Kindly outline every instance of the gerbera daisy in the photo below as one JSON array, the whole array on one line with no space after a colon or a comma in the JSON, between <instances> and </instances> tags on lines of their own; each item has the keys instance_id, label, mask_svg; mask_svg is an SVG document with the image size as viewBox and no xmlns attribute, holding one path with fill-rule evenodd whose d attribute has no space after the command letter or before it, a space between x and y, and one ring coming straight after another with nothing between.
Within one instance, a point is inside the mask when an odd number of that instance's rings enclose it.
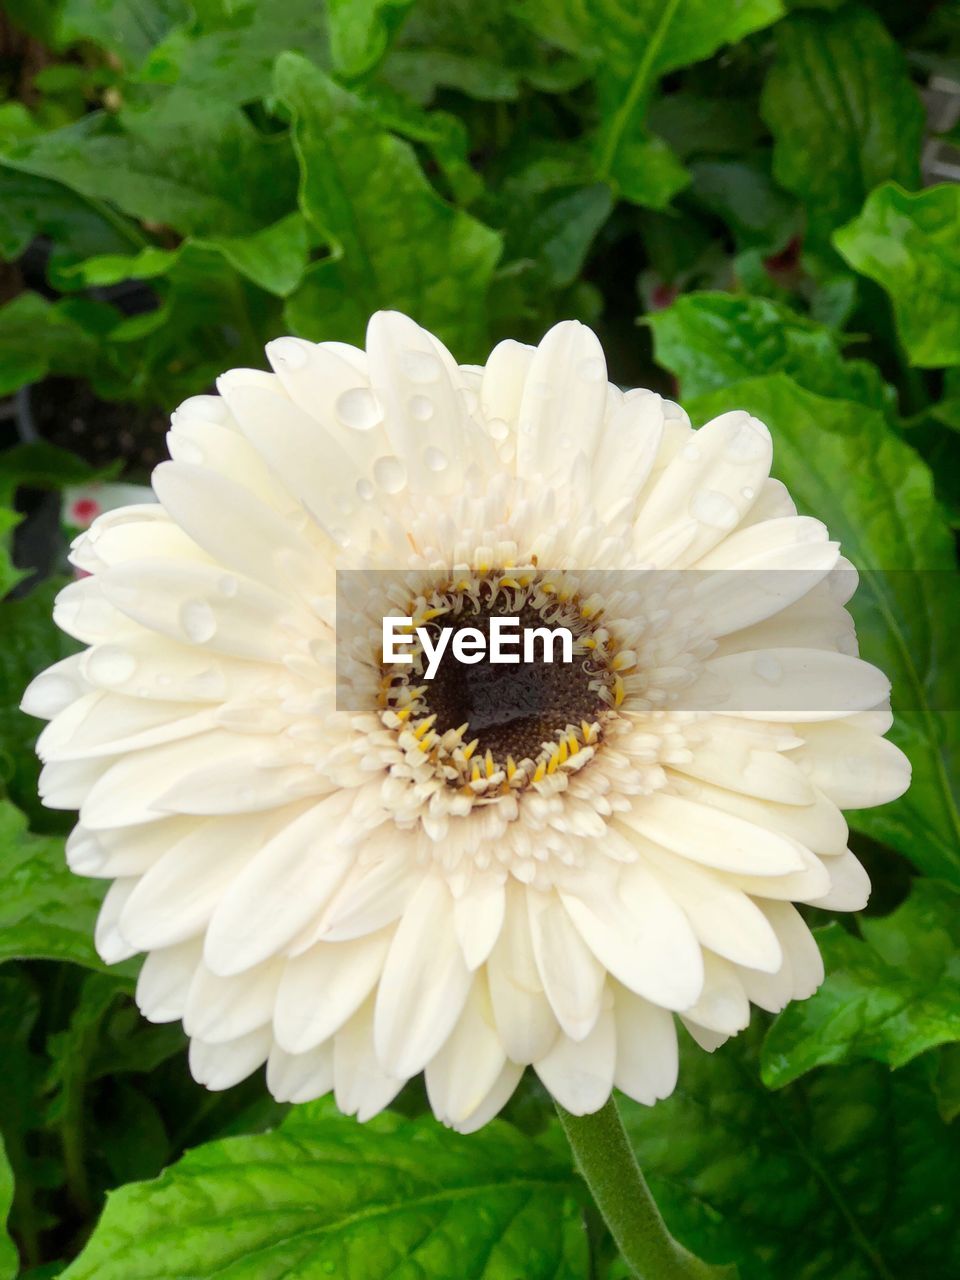
<instances>
[{"instance_id":1,"label":"gerbera daisy","mask_svg":"<svg viewBox=\"0 0 960 1280\"><path fill-rule=\"evenodd\" d=\"M848 846L842 808L885 803L907 787L908 763L882 736L891 723L886 678L859 658L846 603L856 577L820 521L799 515L784 486L771 478L769 431L746 412L726 413L694 431L680 407L650 392L611 386L598 338L579 323L558 324L536 348L503 341L482 367L458 365L440 342L401 314L377 313L369 324L366 349L283 337L266 348L273 373L236 369L173 413L168 461L152 477L158 502L105 513L73 544L72 561L88 574L57 597L56 623L88 647L38 676L23 707L51 721L38 742L45 804L80 811L66 854L77 874L110 878L95 941L108 963L146 951L136 997L148 1019L184 1021L195 1078L224 1089L264 1064L275 1097L299 1102L333 1090L342 1110L369 1118L422 1070L436 1117L463 1131L481 1126L505 1104L528 1064L562 1105L577 1115L599 1110L615 1086L645 1104L671 1093L677 1077L676 1014L707 1050L748 1024L750 1001L770 1011L811 993L823 978L819 951L794 902L852 911L865 905L869 880ZM430 681L421 662L385 663L381 627L386 612L425 626L488 629L495 616L570 630L575 660L513 668L448 660Z\"/></svg>"}]
</instances>

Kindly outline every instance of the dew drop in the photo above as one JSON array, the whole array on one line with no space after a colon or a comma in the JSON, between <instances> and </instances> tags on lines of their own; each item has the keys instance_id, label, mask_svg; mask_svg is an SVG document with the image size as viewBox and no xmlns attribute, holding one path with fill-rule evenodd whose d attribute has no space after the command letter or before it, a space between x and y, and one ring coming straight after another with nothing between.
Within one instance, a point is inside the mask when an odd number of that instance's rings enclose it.
<instances>
[{"instance_id":1,"label":"dew drop","mask_svg":"<svg viewBox=\"0 0 960 1280\"><path fill-rule=\"evenodd\" d=\"M781 663L772 653L759 653L754 659L752 666L753 672L764 681L770 684L776 684L782 679L783 671Z\"/></svg>"},{"instance_id":2,"label":"dew drop","mask_svg":"<svg viewBox=\"0 0 960 1280\"><path fill-rule=\"evenodd\" d=\"M509 435L509 425L505 420L497 418L493 418L487 421L487 428L490 435L494 440L499 441L506 440Z\"/></svg>"},{"instance_id":3,"label":"dew drop","mask_svg":"<svg viewBox=\"0 0 960 1280\"><path fill-rule=\"evenodd\" d=\"M375 491L374 485L369 479L362 477L356 482L356 491L359 498L364 501L369 501L374 497Z\"/></svg>"},{"instance_id":4,"label":"dew drop","mask_svg":"<svg viewBox=\"0 0 960 1280\"><path fill-rule=\"evenodd\" d=\"M695 462L700 459L700 448L697 443L691 442L682 447L682 456L686 461Z\"/></svg>"},{"instance_id":5,"label":"dew drop","mask_svg":"<svg viewBox=\"0 0 960 1280\"><path fill-rule=\"evenodd\" d=\"M216 632L216 620L212 609L206 601L199 599L192 599L184 602L180 607L179 616L181 628L188 639L194 643L201 644L210 640Z\"/></svg>"},{"instance_id":6,"label":"dew drop","mask_svg":"<svg viewBox=\"0 0 960 1280\"><path fill-rule=\"evenodd\" d=\"M749 463L763 459L769 448L769 436L765 428L754 418L747 417L737 421L730 426L725 448L727 457L736 462Z\"/></svg>"},{"instance_id":7,"label":"dew drop","mask_svg":"<svg viewBox=\"0 0 960 1280\"><path fill-rule=\"evenodd\" d=\"M411 381L418 383L428 383L436 381L440 376L442 367L439 358L431 353L411 349L403 353L401 362L403 370Z\"/></svg>"},{"instance_id":8,"label":"dew drop","mask_svg":"<svg viewBox=\"0 0 960 1280\"><path fill-rule=\"evenodd\" d=\"M409 411L412 417L423 422L427 421L434 415L434 404L427 396L421 395L414 395L409 402Z\"/></svg>"},{"instance_id":9,"label":"dew drop","mask_svg":"<svg viewBox=\"0 0 960 1280\"><path fill-rule=\"evenodd\" d=\"M218 590L223 597L231 598L236 596L239 588L239 584L237 578L231 575L223 575L218 581L217 586Z\"/></svg>"},{"instance_id":10,"label":"dew drop","mask_svg":"<svg viewBox=\"0 0 960 1280\"><path fill-rule=\"evenodd\" d=\"M402 490L406 482L406 470L402 461L394 455L386 455L377 459L373 468L374 480L381 490L389 494L393 494Z\"/></svg>"},{"instance_id":11,"label":"dew drop","mask_svg":"<svg viewBox=\"0 0 960 1280\"><path fill-rule=\"evenodd\" d=\"M334 528L330 530L330 536L340 548L346 548L350 543L350 537L349 532L341 528Z\"/></svg>"},{"instance_id":12,"label":"dew drop","mask_svg":"<svg viewBox=\"0 0 960 1280\"><path fill-rule=\"evenodd\" d=\"M423 454L423 460L426 467L430 470L436 472L444 471L448 465L448 457L440 450L433 447L428 447Z\"/></svg>"},{"instance_id":13,"label":"dew drop","mask_svg":"<svg viewBox=\"0 0 960 1280\"><path fill-rule=\"evenodd\" d=\"M581 361L579 368L580 376L585 380L591 382L598 382L606 379L606 363L601 357L591 357Z\"/></svg>"},{"instance_id":14,"label":"dew drop","mask_svg":"<svg viewBox=\"0 0 960 1280\"><path fill-rule=\"evenodd\" d=\"M695 495L690 505L691 515L704 524L717 529L731 529L737 522L740 516L737 507L725 494L712 490L704 490Z\"/></svg>"},{"instance_id":15,"label":"dew drop","mask_svg":"<svg viewBox=\"0 0 960 1280\"><path fill-rule=\"evenodd\" d=\"M741 496L747 501L752 501L755 495L755 491L751 486L746 486L741 489Z\"/></svg>"},{"instance_id":16,"label":"dew drop","mask_svg":"<svg viewBox=\"0 0 960 1280\"><path fill-rule=\"evenodd\" d=\"M383 420L383 411L379 401L371 391L365 388L353 388L339 395L335 406L337 415L344 425L354 430L363 431L371 430Z\"/></svg>"},{"instance_id":17,"label":"dew drop","mask_svg":"<svg viewBox=\"0 0 960 1280\"><path fill-rule=\"evenodd\" d=\"M137 666L136 660L130 653L118 646L112 645L104 645L90 651L85 664L88 677L93 683L103 685L118 685L127 682L135 673Z\"/></svg>"}]
</instances>

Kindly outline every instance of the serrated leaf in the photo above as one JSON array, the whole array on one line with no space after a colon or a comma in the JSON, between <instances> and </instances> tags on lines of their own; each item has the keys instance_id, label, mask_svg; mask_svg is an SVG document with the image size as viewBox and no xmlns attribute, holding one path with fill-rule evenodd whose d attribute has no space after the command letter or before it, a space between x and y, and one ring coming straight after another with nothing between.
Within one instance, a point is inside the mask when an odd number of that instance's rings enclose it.
<instances>
[{"instance_id":1,"label":"serrated leaf","mask_svg":"<svg viewBox=\"0 0 960 1280\"><path fill-rule=\"evenodd\" d=\"M721 47L774 22L784 13L780 0L742 0L721 6L709 0L643 0L628 4L620 0L523 0L519 14L541 36L593 64L601 116L597 145L597 175L600 180L614 180L628 200L662 209L687 180L683 170L664 143L647 135L645 120L652 92L663 75L709 57Z\"/></svg>"},{"instance_id":2,"label":"serrated leaf","mask_svg":"<svg viewBox=\"0 0 960 1280\"><path fill-rule=\"evenodd\" d=\"M702 292L682 295L666 310L647 316L654 335L656 360L678 377L683 396L696 396L760 374L783 371L809 391L860 402L885 411L892 406L893 392L870 362L845 358L835 333L772 300L735 294Z\"/></svg>"},{"instance_id":3,"label":"serrated leaf","mask_svg":"<svg viewBox=\"0 0 960 1280\"><path fill-rule=\"evenodd\" d=\"M891 297L899 334L912 364L925 368L960 364L960 187L948 183L916 193L905 191L891 182L871 193L858 217L835 233L834 244L850 265L882 286Z\"/></svg>"},{"instance_id":4,"label":"serrated leaf","mask_svg":"<svg viewBox=\"0 0 960 1280\"><path fill-rule=\"evenodd\" d=\"M788 1005L769 1030L762 1051L763 1079L768 1086L778 1088L819 1065L873 1059L898 1068L930 1048L960 1039L960 893L937 881L917 880L907 901L886 918L860 917L861 940L834 922L815 932L828 974L824 983L810 999Z\"/></svg>"},{"instance_id":5,"label":"serrated leaf","mask_svg":"<svg viewBox=\"0 0 960 1280\"><path fill-rule=\"evenodd\" d=\"M800 197L807 209L809 238L817 245L826 245L831 231L857 213L871 188L890 178L912 187L919 182L919 156L925 116L898 45L877 15L855 4L833 13L799 13L777 26L777 58L764 87L761 110L774 135L774 175L784 188Z\"/></svg>"},{"instance_id":6,"label":"serrated leaf","mask_svg":"<svg viewBox=\"0 0 960 1280\"><path fill-rule=\"evenodd\" d=\"M678 1092L651 1109L622 1101L625 1123L669 1228L689 1249L712 1262L736 1261L741 1280L889 1280L894 1278L954 1275L960 1265L960 1149L953 1134L944 1128L919 1062L895 1074L875 1063L833 1068L772 1094L760 1083L756 1043L763 1029L757 1026L710 1055L693 1046L683 1053Z\"/></svg>"},{"instance_id":7,"label":"serrated leaf","mask_svg":"<svg viewBox=\"0 0 960 1280\"><path fill-rule=\"evenodd\" d=\"M250 234L286 215L294 204L295 166L285 137L261 135L240 111L209 101L182 118L164 122L151 115L126 114L123 123L103 112L94 112L67 126L30 140L5 153L0 163L13 169L54 180L88 198L109 201L131 217L168 226L185 235L237 236Z\"/></svg>"},{"instance_id":8,"label":"serrated leaf","mask_svg":"<svg viewBox=\"0 0 960 1280\"><path fill-rule=\"evenodd\" d=\"M361 341L368 316L379 308L393 307L407 312L453 347L461 359L485 346L485 296L501 247L499 235L467 214L446 204L430 187L408 145L383 130L370 109L302 58L286 53L277 63L277 92L294 117L294 140L301 167L300 208L331 249L331 256L310 268L301 287L289 298L285 315L297 333L315 340Z\"/></svg>"},{"instance_id":9,"label":"serrated leaf","mask_svg":"<svg viewBox=\"0 0 960 1280\"><path fill-rule=\"evenodd\" d=\"M12 803L0 800L0 962L13 959L67 960L87 968L106 969L94 950L92 939L94 924L106 884L74 876L66 866L61 837L37 836L28 832L25 817Z\"/></svg>"},{"instance_id":10,"label":"serrated leaf","mask_svg":"<svg viewBox=\"0 0 960 1280\"><path fill-rule=\"evenodd\" d=\"M0 1280L14 1280L19 1271L19 1258L17 1249L7 1232L6 1225L13 1203L15 1190L13 1173L6 1152L2 1137L0 1135Z\"/></svg>"},{"instance_id":11,"label":"serrated leaf","mask_svg":"<svg viewBox=\"0 0 960 1280\"><path fill-rule=\"evenodd\" d=\"M277 1132L229 1139L196 1148L154 1182L126 1186L111 1196L103 1216L81 1256L64 1272L64 1280L148 1280L217 1277L221 1280L275 1280L295 1273L301 1277L352 1276L382 1280L402 1274L432 1280L582 1280L587 1272L587 1247L576 1200L576 1181L566 1157L499 1120L467 1139L444 1130L431 1119L409 1120L387 1113L363 1126L337 1114L329 1103L297 1107Z\"/></svg>"},{"instance_id":12,"label":"serrated leaf","mask_svg":"<svg viewBox=\"0 0 960 1280\"><path fill-rule=\"evenodd\" d=\"M879 666L892 681L895 722L891 735L913 764L913 782L906 794L893 804L848 814L851 825L898 849L928 873L960 885L960 781L955 763L960 756L960 692L955 654L955 618L960 615L960 586L950 531L934 499L931 474L923 460L894 433L878 412L852 402L813 395L783 373L740 382L691 402L690 411L701 422L727 409L746 408L768 424L774 437L774 473L784 481L802 512L822 519L847 555L864 573L851 604L863 657Z\"/></svg>"}]
</instances>

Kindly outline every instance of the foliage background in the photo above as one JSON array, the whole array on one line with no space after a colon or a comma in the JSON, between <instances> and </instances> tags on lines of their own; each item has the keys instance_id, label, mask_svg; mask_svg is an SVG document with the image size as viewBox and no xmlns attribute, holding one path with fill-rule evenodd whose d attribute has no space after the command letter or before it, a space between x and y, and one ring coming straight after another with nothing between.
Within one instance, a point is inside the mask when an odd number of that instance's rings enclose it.
<instances>
[{"instance_id":1,"label":"foliage background","mask_svg":"<svg viewBox=\"0 0 960 1280\"><path fill-rule=\"evenodd\" d=\"M326 0L8 0L0 28L0 318L0 588L11 593L0 610L0 1041L3 1045L1 1202L11 1235L0 1238L0 1278L355 1277L359 1280L582 1280L626 1275L588 1205L538 1087L526 1083L502 1120L467 1140L438 1129L412 1086L387 1115L361 1129L323 1102L288 1110L269 1101L259 1078L215 1096L190 1083L180 1030L143 1024L130 1000L135 964L105 972L89 942L101 886L69 876L63 864L64 817L37 806L32 724L15 711L28 676L68 650L48 618L64 570L56 491L105 475L142 481L161 448L164 415L230 365L263 365L262 344L280 332L359 342L370 311L397 306L440 334L461 360L478 360L503 335L535 341L558 318L576 316L599 329L615 380L681 395L696 421L733 405L753 409L775 432L777 470L804 509L824 519L859 567L899 571L866 577L854 604L863 652L893 677L898 740L914 761L914 788L892 807L851 815L855 845L877 886L869 911L855 921L812 910L830 976L819 994L709 1055L685 1051L677 1095L651 1111L625 1105L630 1132L673 1232L709 1260L737 1262L742 1280L914 1280L960 1274L960 810L955 528L960 524L960 187L952 136L960 106L960 4L814 0Z\"/></svg>"}]
</instances>

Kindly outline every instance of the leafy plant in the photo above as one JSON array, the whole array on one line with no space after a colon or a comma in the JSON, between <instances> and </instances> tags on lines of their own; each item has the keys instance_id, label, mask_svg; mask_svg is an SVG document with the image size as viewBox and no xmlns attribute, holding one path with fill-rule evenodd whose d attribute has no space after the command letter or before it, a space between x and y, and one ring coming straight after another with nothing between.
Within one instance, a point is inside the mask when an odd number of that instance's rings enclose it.
<instances>
[{"instance_id":1,"label":"leafy plant","mask_svg":"<svg viewBox=\"0 0 960 1280\"><path fill-rule=\"evenodd\" d=\"M397 307L440 334L461 360L480 360L501 337L535 340L558 318L575 316L599 329L616 380L681 397L695 419L746 406L772 427L776 469L803 510L824 519L862 573L853 607L862 652L892 676L896 740L913 761L913 788L891 807L859 812L850 779L852 838L875 883L874 905L851 925L810 909L829 974L820 992L709 1055L685 1052L677 1094L651 1109L625 1106L627 1129L672 1233L710 1263L736 1266L741 1280L949 1276L959 1269L957 1116L960 1112L960 677L953 631L960 613L956 553L960 503L960 193L930 158L956 142L957 123L923 109L930 75L960 68L957 5L813 0L490 0L113 0L13 0L4 19L0 96L0 421L0 753L0 1024L6 1081L0 1093L0 1279L303 1276L620 1280L629 1273L584 1192L543 1091L527 1080L503 1120L462 1139L428 1121L419 1088L405 1090L388 1114L362 1128L324 1103L278 1107L255 1080L214 1096L190 1082L179 1029L142 1024L132 999L135 961L106 972L90 942L101 890L65 868L62 817L39 806L31 724L16 709L29 677L71 651L49 616L66 574L58 492L101 480L104 455L124 479L144 482L167 413L230 366L263 366L263 343L283 332L356 343L372 310Z\"/></svg>"}]
</instances>

